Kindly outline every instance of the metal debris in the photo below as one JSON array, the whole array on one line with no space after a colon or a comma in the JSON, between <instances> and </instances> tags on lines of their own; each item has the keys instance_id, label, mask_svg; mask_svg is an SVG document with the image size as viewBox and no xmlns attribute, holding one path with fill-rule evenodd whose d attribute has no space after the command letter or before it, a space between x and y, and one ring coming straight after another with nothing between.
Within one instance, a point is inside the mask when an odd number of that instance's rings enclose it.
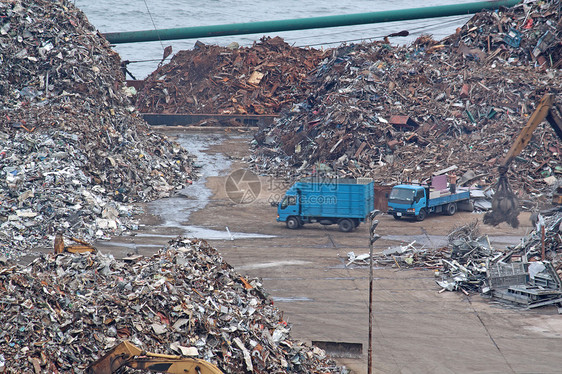
<instances>
[{"instance_id":1,"label":"metal debris","mask_svg":"<svg viewBox=\"0 0 562 374\"><path fill-rule=\"evenodd\" d=\"M504 301L508 301L527 308L534 308L548 305L557 304L562 308L562 281L550 262L544 261L526 263L522 262L514 263L495 263L489 267L483 293L489 293L493 297Z\"/></svg>"},{"instance_id":2,"label":"metal debris","mask_svg":"<svg viewBox=\"0 0 562 374\"><path fill-rule=\"evenodd\" d=\"M100 253L46 255L26 266L0 266L0 322L3 327L0 331L0 361L6 373L37 372L82 373L88 365L122 340L127 340L147 351L157 353L194 355L216 365L225 373L253 372L258 373L347 373L346 369L338 366L321 350L290 338L290 326L268 296L259 279L244 279L225 262L217 251L202 240L177 238L152 257L125 262Z\"/></svg>"},{"instance_id":3,"label":"metal debris","mask_svg":"<svg viewBox=\"0 0 562 374\"><path fill-rule=\"evenodd\" d=\"M118 56L78 9L69 1L18 0L0 3L0 172L0 253L8 257L16 257L36 247L51 248L55 232L90 241L135 230L138 225L131 217L141 211L131 203L168 196L190 183L193 175L191 158L185 149L163 136L153 133L135 110L126 90Z\"/></svg>"},{"instance_id":4,"label":"metal debris","mask_svg":"<svg viewBox=\"0 0 562 374\"><path fill-rule=\"evenodd\" d=\"M539 225L517 245L500 250L493 247L487 235L481 235L477 221L456 228L448 235L449 245L437 249L425 248L416 248L415 241L406 245L391 247L373 255L373 263L379 266L388 266L399 269L434 269L437 283L442 291L460 291L467 295L478 293L514 303L519 306L530 308L562 303L562 282L560 278L562 271L562 210L551 210L543 213L542 226ZM346 266L369 266L369 254L357 255L353 252L348 252ZM545 229L542 235L542 227Z\"/></svg>"},{"instance_id":5,"label":"metal debris","mask_svg":"<svg viewBox=\"0 0 562 374\"><path fill-rule=\"evenodd\" d=\"M552 211L552 215L542 218L542 224L545 228L543 236L542 227L538 226L534 231L522 239L521 243L506 250L502 251L493 248L485 235L474 241L470 235L474 229L468 227L455 230L456 239L452 240L452 249L450 259L442 259L443 267L436 275L441 279L436 281L442 289L451 291L458 290L468 293L477 292L527 308L532 308L554 304L559 304L562 308L562 282L559 277L562 272L562 233L561 228L562 212ZM464 239L457 234L463 231L469 233Z\"/></svg>"},{"instance_id":6,"label":"metal debris","mask_svg":"<svg viewBox=\"0 0 562 374\"><path fill-rule=\"evenodd\" d=\"M263 114L276 114L292 103L306 99L308 72L316 67L326 54L323 50L292 47L279 37L264 37L251 47L230 48L204 44L198 41L193 50L180 51L166 64L160 67L144 80L136 102L138 110L145 113L184 114ZM221 121L219 116L199 124L209 126L214 121ZM235 121L226 121L226 125L236 125Z\"/></svg>"},{"instance_id":7,"label":"metal debris","mask_svg":"<svg viewBox=\"0 0 562 374\"><path fill-rule=\"evenodd\" d=\"M422 247L416 248L415 241L406 245L391 247L381 252L373 253L373 264L380 266L389 266L399 268L417 268L434 269L440 266L442 258L450 253L447 248L435 249L431 249ZM365 266L369 266L369 253L357 255L353 252L348 252L346 266L350 266L354 265Z\"/></svg>"},{"instance_id":8,"label":"metal debris","mask_svg":"<svg viewBox=\"0 0 562 374\"><path fill-rule=\"evenodd\" d=\"M426 180L438 170L457 165L459 176L471 171L475 178L463 181L465 185L490 188L496 183L495 166L509 148L512 140L543 93L562 84L558 69L562 62L562 49L556 27L559 15L557 2L531 3L524 6L478 13L454 35L437 42L425 34L409 46L395 47L383 42L344 45L335 49L310 75L310 95L283 112L275 123L255 134L252 163L260 171L292 180L311 172L321 172L346 177L369 176L377 183L394 185L406 180ZM512 164L514 191L523 201L526 208L533 208L528 200L547 202L554 191L544 180L551 176L560 179L560 141L549 126L541 126L531 144ZM518 28L521 35L520 46L508 46L503 38L510 28ZM535 58L530 54L547 28L554 36ZM521 19L533 20L522 26ZM562 103L562 97L558 96L555 101Z\"/></svg>"}]
</instances>

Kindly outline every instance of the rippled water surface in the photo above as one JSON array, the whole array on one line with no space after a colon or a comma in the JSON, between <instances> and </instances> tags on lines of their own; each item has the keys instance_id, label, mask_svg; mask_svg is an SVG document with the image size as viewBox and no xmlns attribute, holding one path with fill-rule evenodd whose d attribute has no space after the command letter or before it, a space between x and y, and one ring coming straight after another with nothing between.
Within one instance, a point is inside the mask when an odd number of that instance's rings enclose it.
<instances>
[{"instance_id":1,"label":"rippled water surface","mask_svg":"<svg viewBox=\"0 0 562 374\"><path fill-rule=\"evenodd\" d=\"M95 0L76 0L74 4L84 11L91 23L101 32L111 32L132 31L227 24L340 15L391 10L477 2L473 0L431 0L420 2L401 0L390 1L372 0L337 0L314 1L286 0L281 2L277 0L182 0L133 0L125 1ZM391 43L396 44L410 43L422 34L430 34L438 40L452 33L468 20L470 16L447 17L399 22L282 32L275 33L267 36L280 36L290 44L296 46L312 46L316 48L335 47L345 42L349 43L364 40L378 40L391 33L407 29L411 34L406 38L392 38ZM138 79L142 79L156 69L162 56L164 47L171 45L175 52L192 48L196 40L176 40L171 41L119 44L115 48L123 60L140 61L129 65L129 69ZM258 34L199 39L206 44L226 45L235 42L247 47L265 35Z\"/></svg>"}]
</instances>

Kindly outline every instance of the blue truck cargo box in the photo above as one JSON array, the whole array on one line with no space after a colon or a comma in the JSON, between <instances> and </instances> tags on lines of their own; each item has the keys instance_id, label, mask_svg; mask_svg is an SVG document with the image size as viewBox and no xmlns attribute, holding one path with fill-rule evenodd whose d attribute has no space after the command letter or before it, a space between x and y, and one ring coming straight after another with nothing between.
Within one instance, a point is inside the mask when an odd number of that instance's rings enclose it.
<instances>
[{"instance_id":1,"label":"blue truck cargo box","mask_svg":"<svg viewBox=\"0 0 562 374\"><path fill-rule=\"evenodd\" d=\"M374 184L371 178L345 179L323 178L314 177L301 180L295 183L286 193L284 199L278 204L278 222L288 222L288 226L292 228L288 220L292 220L291 225L296 220L299 227L306 223L318 222L324 224L339 224L342 220L347 219L345 223L352 222L355 228L361 222L363 222L374 207Z\"/></svg>"}]
</instances>

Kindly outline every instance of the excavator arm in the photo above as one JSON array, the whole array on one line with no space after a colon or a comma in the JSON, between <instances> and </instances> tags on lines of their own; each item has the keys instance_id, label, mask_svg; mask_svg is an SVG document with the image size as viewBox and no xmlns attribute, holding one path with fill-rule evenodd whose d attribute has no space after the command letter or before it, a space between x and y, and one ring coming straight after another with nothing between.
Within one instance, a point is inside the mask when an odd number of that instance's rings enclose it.
<instances>
[{"instance_id":1,"label":"excavator arm","mask_svg":"<svg viewBox=\"0 0 562 374\"><path fill-rule=\"evenodd\" d=\"M87 368L86 373L91 374L111 374L116 372L121 368L125 366L135 369L165 373L180 374L223 374L221 370L214 365L206 361L194 358L145 352L128 341L123 341L98 360L93 363Z\"/></svg>"},{"instance_id":2,"label":"excavator arm","mask_svg":"<svg viewBox=\"0 0 562 374\"><path fill-rule=\"evenodd\" d=\"M554 101L553 94L545 94L529 119L512 145L508 153L500 166L500 174L505 173L513 159L527 146L531 139L533 133L541 122L550 115L553 119L553 114L550 114ZM555 126L552 127L556 130Z\"/></svg>"},{"instance_id":3,"label":"excavator arm","mask_svg":"<svg viewBox=\"0 0 562 374\"><path fill-rule=\"evenodd\" d=\"M500 168L507 170L512 160L527 146L531 139L533 133L541 122L546 119L549 123L559 138L562 140L562 119L557 112L553 110L554 106L554 96L551 94L545 94L529 119L512 145L508 153L504 159Z\"/></svg>"},{"instance_id":4,"label":"excavator arm","mask_svg":"<svg viewBox=\"0 0 562 374\"><path fill-rule=\"evenodd\" d=\"M558 114L553 110L554 102L554 95L547 93L543 97L535 110L512 145L509 151L498 168L499 178L496 187L496 191L492 200L492 210L484 215L483 223L495 226L502 222L507 222L514 228L518 227L519 203L507 180L506 174L510 164L516 156L520 154L530 141L533 133L539 125L546 119L550 124L559 138L562 139L562 120Z\"/></svg>"}]
</instances>

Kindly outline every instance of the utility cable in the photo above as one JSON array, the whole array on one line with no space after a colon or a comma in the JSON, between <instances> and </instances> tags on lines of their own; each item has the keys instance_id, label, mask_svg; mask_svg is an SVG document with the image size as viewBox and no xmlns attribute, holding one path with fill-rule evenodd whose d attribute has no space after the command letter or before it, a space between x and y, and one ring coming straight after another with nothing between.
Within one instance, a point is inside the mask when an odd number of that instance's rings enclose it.
<instances>
[{"instance_id":1,"label":"utility cable","mask_svg":"<svg viewBox=\"0 0 562 374\"><path fill-rule=\"evenodd\" d=\"M376 35L374 36L366 37L355 39L350 39L335 41L310 44L303 45L298 47L300 48L318 46L332 44L339 44L360 41L369 41L377 39L382 39L387 35ZM450 24L455 24L462 20L465 17L461 17L444 23L436 23L431 25L423 26L411 29L410 35L421 34L430 30L441 28L445 25ZM333 33L321 35L319 37L330 35L337 35L344 34L344 32L340 32L336 33ZM291 40L295 40L307 38L307 37L292 38Z\"/></svg>"},{"instance_id":2,"label":"utility cable","mask_svg":"<svg viewBox=\"0 0 562 374\"><path fill-rule=\"evenodd\" d=\"M162 41L160 37L159 31L157 28L151 13L146 0L144 0L145 5L150 18L154 28L157 34L158 38L159 41L163 50L165 49L165 48Z\"/></svg>"},{"instance_id":3,"label":"utility cable","mask_svg":"<svg viewBox=\"0 0 562 374\"><path fill-rule=\"evenodd\" d=\"M429 30L438 29L444 26L452 24L456 24L466 18L466 16L461 16L453 19L448 20L444 22L437 22L413 28L408 28L411 34L415 33L419 31L423 33ZM349 33L349 31L336 31L338 32L326 33L316 36L316 38L325 37L333 35L340 35ZM293 41L310 38L309 36L302 36L298 37L289 38ZM376 36L365 38L366 39L378 38L382 38L386 35L382 35L380 36ZM373 30L378 30L378 28L374 28L372 29L366 29L361 31L368 32ZM349 26L343 26L346 27L351 27Z\"/></svg>"}]
</instances>

